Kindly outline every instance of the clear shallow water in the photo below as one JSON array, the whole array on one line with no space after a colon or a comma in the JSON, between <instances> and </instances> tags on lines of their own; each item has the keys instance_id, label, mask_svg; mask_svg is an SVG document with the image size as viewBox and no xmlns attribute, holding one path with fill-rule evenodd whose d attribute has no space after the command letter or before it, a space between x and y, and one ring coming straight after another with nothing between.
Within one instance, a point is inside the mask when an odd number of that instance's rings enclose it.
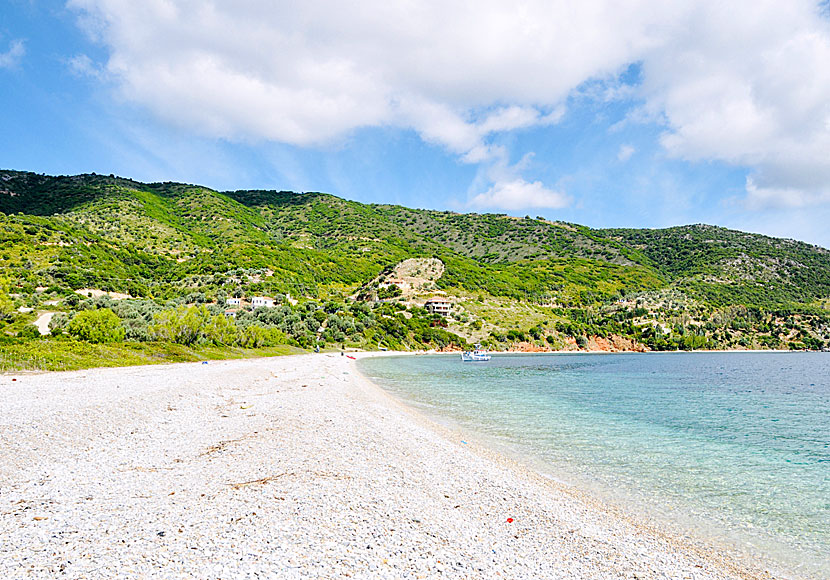
<instances>
[{"instance_id":1,"label":"clear shallow water","mask_svg":"<svg viewBox=\"0 0 830 580\"><path fill-rule=\"evenodd\" d=\"M726 541L746 551L766 556L805 576L830 578L830 353L679 353L604 355L568 354L538 355L497 355L488 363L463 363L455 356L386 357L360 360L361 371L380 385L434 417L449 421L510 449L550 475L594 489L645 514L669 520L694 531L696 535Z\"/></svg>"}]
</instances>

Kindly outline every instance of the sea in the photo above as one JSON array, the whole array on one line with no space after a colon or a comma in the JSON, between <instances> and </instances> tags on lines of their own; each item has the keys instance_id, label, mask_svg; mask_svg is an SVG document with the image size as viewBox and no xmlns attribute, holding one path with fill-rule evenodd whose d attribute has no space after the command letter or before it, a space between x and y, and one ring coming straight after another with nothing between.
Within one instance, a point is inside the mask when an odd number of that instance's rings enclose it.
<instances>
[{"instance_id":1,"label":"sea","mask_svg":"<svg viewBox=\"0 0 830 580\"><path fill-rule=\"evenodd\" d=\"M711 545L724 546L789 578L830 578L830 353L800 352L697 352L681 353L568 354L497 354L487 363L463 363L458 355L392 356L359 360L360 372L397 397L437 421L522 462L549 477L571 484L653 522Z\"/></svg>"}]
</instances>

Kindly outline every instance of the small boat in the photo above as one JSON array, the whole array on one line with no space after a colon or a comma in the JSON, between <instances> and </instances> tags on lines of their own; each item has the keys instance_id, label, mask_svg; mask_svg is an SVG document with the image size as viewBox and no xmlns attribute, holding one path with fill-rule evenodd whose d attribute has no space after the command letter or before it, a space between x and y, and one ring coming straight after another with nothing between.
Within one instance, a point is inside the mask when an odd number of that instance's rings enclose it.
<instances>
[{"instance_id":1,"label":"small boat","mask_svg":"<svg viewBox=\"0 0 830 580\"><path fill-rule=\"evenodd\" d=\"M461 353L461 357L462 361L467 362L485 362L490 360L491 356L486 350L482 350L480 344L475 344L475 350L471 351L465 351Z\"/></svg>"}]
</instances>

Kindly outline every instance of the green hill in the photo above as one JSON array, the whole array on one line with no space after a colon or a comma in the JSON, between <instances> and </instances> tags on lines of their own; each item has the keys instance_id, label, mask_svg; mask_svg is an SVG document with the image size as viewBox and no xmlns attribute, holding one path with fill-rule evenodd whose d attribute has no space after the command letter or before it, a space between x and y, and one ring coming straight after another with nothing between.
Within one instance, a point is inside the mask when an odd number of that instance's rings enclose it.
<instances>
[{"instance_id":1,"label":"green hill","mask_svg":"<svg viewBox=\"0 0 830 580\"><path fill-rule=\"evenodd\" d=\"M144 317L149 330L157 314L184 304L201 304L218 314L228 295L274 294L281 302L282 319L269 323L261 316L247 325L280 330L286 340L308 347L318 344L345 343L368 347L384 341L400 348L442 346L480 340L502 348L519 342L528 347L572 348L605 344L600 338L645 348L823 347L828 343L828 304L830 300L830 251L817 246L703 225L654 230L632 229L598 229L540 218L455 213L356 203L327 194L266 191L217 192L201 186L173 183L146 184L113 176L89 175L55 177L0 169L0 265L6 293L0 315L6 337L35 338L30 322L46 306L62 313L58 320L71 320L80 309L115 309L105 299L76 303L77 289L125 293L154 311ZM382 294L384 302L353 302L353 296L375 299L397 264L410 258L438 258L444 266L442 275L418 291L399 296ZM456 306L451 317L429 317L420 306L435 292L444 292ZM336 316L348 331L328 332L328 316ZM66 329L55 323L55 340L65 340ZM129 327L129 315L122 311L120 320ZM143 339L159 338L148 331Z\"/></svg>"},{"instance_id":2,"label":"green hill","mask_svg":"<svg viewBox=\"0 0 830 580\"><path fill-rule=\"evenodd\" d=\"M603 230L604 235L640 250L676 286L717 305L748 304L767 307L814 303L830 296L830 251L824 248L792 240L779 239L706 225L694 225L657 230Z\"/></svg>"}]
</instances>

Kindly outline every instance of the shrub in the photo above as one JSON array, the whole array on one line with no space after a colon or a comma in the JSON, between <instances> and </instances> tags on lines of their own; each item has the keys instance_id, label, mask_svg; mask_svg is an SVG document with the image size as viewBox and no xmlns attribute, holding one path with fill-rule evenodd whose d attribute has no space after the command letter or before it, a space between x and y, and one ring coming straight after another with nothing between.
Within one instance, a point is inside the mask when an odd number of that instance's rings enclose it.
<instances>
[{"instance_id":1,"label":"shrub","mask_svg":"<svg viewBox=\"0 0 830 580\"><path fill-rule=\"evenodd\" d=\"M50 331L53 336L57 336L62 334L67 325L69 321L69 317L64 312L59 312L54 315L50 321L49 326Z\"/></svg>"},{"instance_id":2,"label":"shrub","mask_svg":"<svg viewBox=\"0 0 830 580\"><path fill-rule=\"evenodd\" d=\"M239 331L233 321L228 317L221 314L219 315L212 315L203 329L203 334L205 339L218 345L231 345L235 344L239 341L240 335Z\"/></svg>"},{"instance_id":3,"label":"shrub","mask_svg":"<svg viewBox=\"0 0 830 580\"><path fill-rule=\"evenodd\" d=\"M77 339L92 343L109 343L123 341L126 332L119 319L112 310L106 308L98 310L86 310L77 313L67 325L66 329L69 334Z\"/></svg>"},{"instance_id":4,"label":"shrub","mask_svg":"<svg viewBox=\"0 0 830 580\"><path fill-rule=\"evenodd\" d=\"M198 341L202 336L203 329L209 321L211 316L206 307L202 306L180 306L173 310L167 310L154 315L154 323L149 330L156 339L186 345L191 345Z\"/></svg>"},{"instance_id":5,"label":"shrub","mask_svg":"<svg viewBox=\"0 0 830 580\"><path fill-rule=\"evenodd\" d=\"M14 314L14 306L13 302L9 296L9 288L10 286L8 280L4 279L0 279L0 320L11 319Z\"/></svg>"},{"instance_id":6,"label":"shrub","mask_svg":"<svg viewBox=\"0 0 830 580\"><path fill-rule=\"evenodd\" d=\"M32 324L27 324L19 331L17 336L20 338L33 339L37 339L41 338L40 332L36 326Z\"/></svg>"},{"instance_id":7,"label":"shrub","mask_svg":"<svg viewBox=\"0 0 830 580\"><path fill-rule=\"evenodd\" d=\"M249 348L257 348L263 346L268 342L269 334L267 330L260 326L252 325L245 328L242 332L240 341L242 346Z\"/></svg>"}]
</instances>

